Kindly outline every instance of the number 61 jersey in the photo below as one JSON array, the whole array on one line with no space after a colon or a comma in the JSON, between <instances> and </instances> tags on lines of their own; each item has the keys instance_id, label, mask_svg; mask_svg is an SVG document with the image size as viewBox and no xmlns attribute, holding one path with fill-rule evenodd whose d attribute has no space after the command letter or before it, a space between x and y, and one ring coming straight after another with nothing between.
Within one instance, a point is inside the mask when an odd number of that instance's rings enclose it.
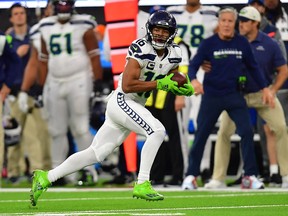
<instances>
[{"instance_id":1,"label":"number 61 jersey","mask_svg":"<svg viewBox=\"0 0 288 216\"><path fill-rule=\"evenodd\" d=\"M48 75L54 78L66 78L81 73L92 73L91 63L85 47L84 42L83 36L87 30L92 29L96 26L96 22L92 16L83 14L84 15L74 14L69 21L63 24L59 23L57 16L53 16L45 18L40 21L40 25L39 30L43 39L44 39L49 56L48 67L49 71Z\"/></svg>"},{"instance_id":2,"label":"number 61 jersey","mask_svg":"<svg viewBox=\"0 0 288 216\"><path fill-rule=\"evenodd\" d=\"M129 48L127 53L126 60L130 58L134 59L139 63L141 70L139 80L146 81L151 81L163 78L168 72L178 67L179 63L182 61L181 54L181 49L177 44L173 43L165 48L165 52L163 56L159 57L149 41L148 43L147 38L138 39L133 41ZM130 93L126 94L126 96L144 105L151 92L147 92L135 93ZM118 90L122 92L122 73L119 77Z\"/></svg>"}]
</instances>

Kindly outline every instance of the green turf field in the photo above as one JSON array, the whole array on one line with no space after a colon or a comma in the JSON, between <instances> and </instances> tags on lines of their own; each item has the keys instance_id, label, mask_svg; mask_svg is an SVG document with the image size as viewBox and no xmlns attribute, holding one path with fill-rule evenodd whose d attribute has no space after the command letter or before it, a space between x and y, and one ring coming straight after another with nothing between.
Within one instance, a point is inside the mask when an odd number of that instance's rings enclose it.
<instances>
[{"instance_id":1,"label":"green turf field","mask_svg":"<svg viewBox=\"0 0 288 216\"><path fill-rule=\"evenodd\" d=\"M0 215L97 215L154 215L180 215L231 216L229 215L237 216L242 215L261 216L265 215L288 216L288 190L276 189L267 189L255 191L249 190L234 189L213 191L202 189L195 191L182 191L179 189L169 189L162 188L158 190L165 196L164 201L152 202L132 198L132 188L90 189L92 188L72 189L50 188L39 200L37 207L31 207L29 203L29 188L5 189L0 189Z\"/></svg>"}]
</instances>

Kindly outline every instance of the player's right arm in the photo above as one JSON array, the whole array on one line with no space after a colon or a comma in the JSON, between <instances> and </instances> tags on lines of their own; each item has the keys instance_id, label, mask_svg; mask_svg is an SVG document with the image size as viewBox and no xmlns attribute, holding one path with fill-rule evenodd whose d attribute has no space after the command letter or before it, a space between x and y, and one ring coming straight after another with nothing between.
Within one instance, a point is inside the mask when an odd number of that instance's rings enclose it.
<instances>
[{"instance_id":1,"label":"player's right arm","mask_svg":"<svg viewBox=\"0 0 288 216\"><path fill-rule=\"evenodd\" d=\"M36 48L32 45L31 53L29 59L29 60L25 69L23 80L21 87L21 90L26 92L30 90L31 86L37 81L38 67L38 52Z\"/></svg>"},{"instance_id":2,"label":"player's right arm","mask_svg":"<svg viewBox=\"0 0 288 216\"><path fill-rule=\"evenodd\" d=\"M27 93L30 89L32 85L34 85L37 80L38 70L38 52L36 48L31 44L32 49L31 52L28 63L27 64L25 68L24 75L21 87L21 90L18 95L18 105L20 110L25 113L27 112L29 107L28 102L28 93Z\"/></svg>"},{"instance_id":3,"label":"player's right arm","mask_svg":"<svg viewBox=\"0 0 288 216\"><path fill-rule=\"evenodd\" d=\"M155 81L145 81L139 80L141 71L140 65L139 65L138 61L132 58L129 58L124 69L123 75L122 86L122 90L126 93L130 93L143 92L150 91L157 88L157 82Z\"/></svg>"},{"instance_id":4,"label":"player's right arm","mask_svg":"<svg viewBox=\"0 0 288 216\"><path fill-rule=\"evenodd\" d=\"M40 85L44 85L48 72L48 66L49 54L46 47L46 44L42 36L41 37L41 52L39 56L40 66L39 83Z\"/></svg>"}]
</instances>

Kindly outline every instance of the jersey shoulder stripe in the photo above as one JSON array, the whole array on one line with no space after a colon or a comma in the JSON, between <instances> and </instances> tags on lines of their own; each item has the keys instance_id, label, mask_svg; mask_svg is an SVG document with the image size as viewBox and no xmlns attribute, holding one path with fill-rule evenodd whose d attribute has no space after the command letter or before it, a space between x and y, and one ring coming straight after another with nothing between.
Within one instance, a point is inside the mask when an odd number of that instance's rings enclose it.
<instances>
[{"instance_id":1,"label":"jersey shoulder stripe","mask_svg":"<svg viewBox=\"0 0 288 216\"><path fill-rule=\"evenodd\" d=\"M215 16L217 15L219 10L220 10L220 8L216 6L201 6L200 10L200 14L205 15L211 15Z\"/></svg>"},{"instance_id":2,"label":"jersey shoulder stripe","mask_svg":"<svg viewBox=\"0 0 288 216\"><path fill-rule=\"evenodd\" d=\"M42 23L39 28L39 29L44 27L51 26L55 25L55 22L49 22L45 23Z\"/></svg>"},{"instance_id":3,"label":"jersey shoulder stripe","mask_svg":"<svg viewBox=\"0 0 288 216\"><path fill-rule=\"evenodd\" d=\"M80 24L85 24L93 28L97 25L97 22L96 22L94 17L90 15L84 14L76 14L72 16L70 22L73 26L73 24L79 25L78 24L82 25Z\"/></svg>"},{"instance_id":4,"label":"jersey shoulder stripe","mask_svg":"<svg viewBox=\"0 0 288 216\"><path fill-rule=\"evenodd\" d=\"M154 53L152 45L144 38L140 38L142 39L137 39L132 42L128 49L128 53L127 57L131 57L137 60L140 64L140 65L145 61L149 60L150 61L154 61L156 58L156 53Z\"/></svg>"},{"instance_id":5,"label":"jersey shoulder stripe","mask_svg":"<svg viewBox=\"0 0 288 216\"><path fill-rule=\"evenodd\" d=\"M33 36L38 34L39 32L40 23L36 23L36 24L32 26L29 32L29 37L33 39Z\"/></svg>"},{"instance_id":6,"label":"jersey shoulder stripe","mask_svg":"<svg viewBox=\"0 0 288 216\"><path fill-rule=\"evenodd\" d=\"M55 25L57 21L57 17L55 16L49 16L51 17L42 18L44 19L40 20L39 25L39 29L40 29L44 27L51 26Z\"/></svg>"},{"instance_id":7,"label":"jersey shoulder stripe","mask_svg":"<svg viewBox=\"0 0 288 216\"><path fill-rule=\"evenodd\" d=\"M166 9L169 13L170 13L174 15L181 15L184 11L185 13L185 7L183 6L171 6Z\"/></svg>"},{"instance_id":8,"label":"jersey shoulder stripe","mask_svg":"<svg viewBox=\"0 0 288 216\"><path fill-rule=\"evenodd\" d=\"M184 11L171 11L169 12L173 15L179 15L183 14Z\"/></svg>"},{"instance_id":9,"label":"jersey shoulder stripe","mask_svg":"<svg viewBox=\"0 0 288 216\"><path fill-rule=\"evenodd\" d=\"M86 24L90 26L92 27L90 28L94 28L95 27L95 23L91 22L87 20L72 20L69 22L73 25L81 25Z\"/></svg>"},{"instance_id":10,"label":"jersey shoulder stripe","mask_svg":"<svg viewBox=\"0 0 288 216\"><path fill-rule=\"evenodd\" d=\"M139 59L144 60L149 60L154 61L156 57L156 55L154 54L135 54L134 56Z\"/></svg>"},{"instance_id":11,"label":"jersey shoulder stripe","mask_svg":"<svg viewBox=\"0 0 288 216\"><path fill-rule=\"evenodd\" d=\"M207 11L200 11L200 14L205 15L210 15L217 16L217 12L215 11L209 10L211 11L205 10Z\"/></svg>"}]
</instances>

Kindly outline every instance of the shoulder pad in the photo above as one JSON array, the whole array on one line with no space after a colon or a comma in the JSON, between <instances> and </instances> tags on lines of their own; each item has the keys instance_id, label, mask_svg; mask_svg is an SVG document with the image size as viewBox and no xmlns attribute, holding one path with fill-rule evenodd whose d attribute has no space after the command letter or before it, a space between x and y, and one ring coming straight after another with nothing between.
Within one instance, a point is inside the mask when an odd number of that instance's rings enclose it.
<instances>
[{"instance_id":1,"label":"shoulder pad","mask_svg":"<svg viewBox=\"0 0 288 216\"><path fill-rule=\"evenodd\" d=\"M72 16L70 22L72 24L84 24L90 27L90 28L94 28L97 24L96 20L95 22L95 17L91 16L92 15L82 14L76 14Z\"/></svg>"},{"instance_id":2,"label":"shoulder pad","mask_svg":"<svg viewBox=\"0 0 288 216\"><path fill-rule=\"evenodd\" d=\"M201 6L200 13L204 15L212 15L216 16L218 12L220 9L219 7L215 6Z\"/></svg>"},{"instance_id":3,"label":"shoulder pad","mask_svg":"<svg viewBox=\"0 0 288 216\"><path fill-rule=\"evenodd\" d=\"M49 16L51 17L42 18L44 19L40 20L39 25L39 29L43 27L48 26L54 25L57 21L57 16Z\"/></svg>"},{"instance_id":4,"label":"shoulder pad","mask_svg":"<svg viewBox=\"0 0 288 216\"><path fill-rule=\"evenodd\" d=\"M37 23L31 27L29 32L29 36L30 38L34 36L35 34L39 33L39 31L40 23Z\"/></svg>"},{"instance_id":5,"label":"shoulder pad","mask_svg":"<svg viewBox=\"0 0 288 216\"><path fill-rule=\"evenodd\" d=\"M152 53L152 47L147 41L145 38L141 38L143 39L138 39L133 41L129 47L128 50L128 56L133 57L137 59L142 59L140 60L148 59L153 61L155 59L156 55Z\"/></svg>"},{"instance_id":6,"label":"shoulder pad","mask_svg":"<svg viewBox=\"0 0 288 216\"><path fill-rule=\"evenodd\" d=\"M177 57L181 57L181 55L182 55L180 46L174 43L173 42L173 46Z\"/></svg>"},{"instance_id":7,"label":"shoulder pad","mask_svg":"<svg viewBox=\"0 0 288 216\"><path fill-rule=\"evenodd\" d=\"M185 7L181 5L182 6L171 6L165 9L168 11L168 12L174 15L178 15L183 13L185 11Z\"/></svg>"}]
</instances>

